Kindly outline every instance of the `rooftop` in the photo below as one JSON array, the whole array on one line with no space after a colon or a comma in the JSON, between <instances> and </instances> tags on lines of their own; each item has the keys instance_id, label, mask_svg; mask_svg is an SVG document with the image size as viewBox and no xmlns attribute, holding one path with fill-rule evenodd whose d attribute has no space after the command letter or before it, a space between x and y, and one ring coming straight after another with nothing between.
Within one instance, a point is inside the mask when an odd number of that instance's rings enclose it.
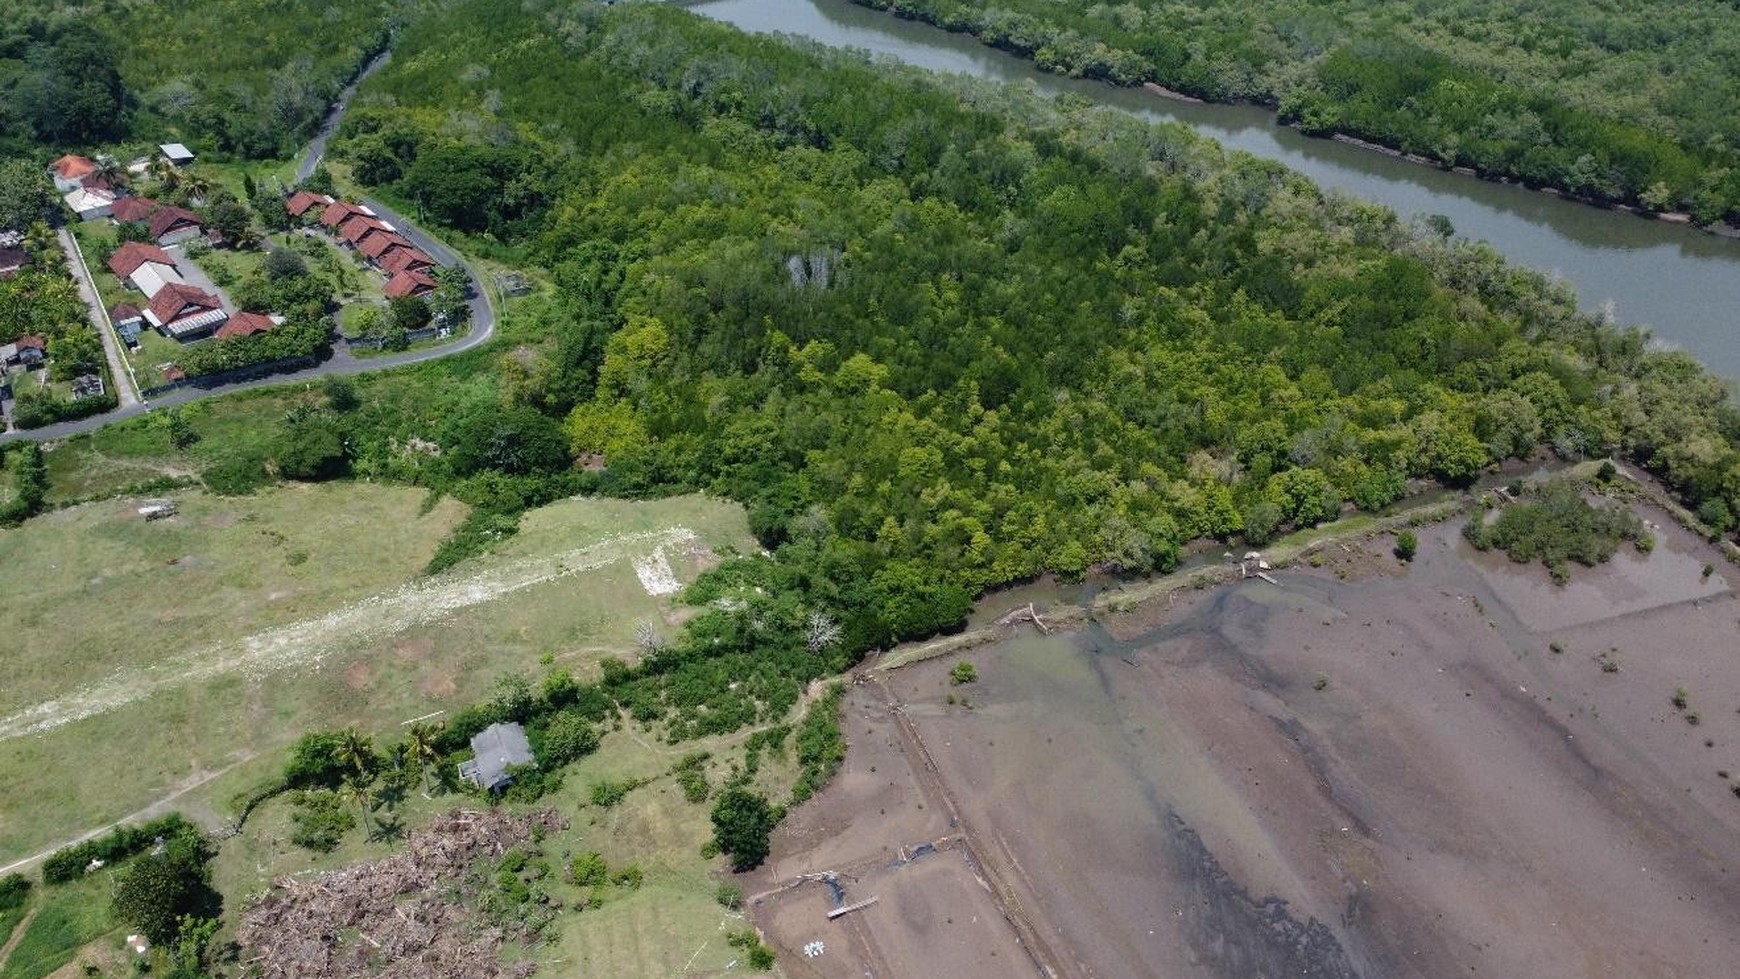
<instances>
[{"instance_id":1,"label":"rooftop","mask_svg":"<svg viewBox=\"0 0 1740 979\"><path fill-rule=\"evenodd\" d=\"M476 758L459 766L460 776L483 788L496 790L511 781L506 768L515 765L530 765L535 763L524 728L519 723L498 723L490 726L472 738L471 743Z\"/></svg>"}]
</instances>

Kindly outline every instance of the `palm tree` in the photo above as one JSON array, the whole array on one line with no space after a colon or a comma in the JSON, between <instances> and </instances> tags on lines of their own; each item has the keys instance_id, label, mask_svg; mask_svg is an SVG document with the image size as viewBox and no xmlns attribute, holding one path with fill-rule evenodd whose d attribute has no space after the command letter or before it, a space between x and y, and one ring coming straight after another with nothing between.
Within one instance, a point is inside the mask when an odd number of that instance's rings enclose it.
<instances>
[{"instance_id":1,"label":"palm tree","mask_svg":"<svg viewBox=\"0 0 1740 979\"><path fill-rule=\"evenodd\" d=\"M419 764L423 783L423 795L426 799L431 798L430 785L432 770L439 762L438 738L442 728L441 724L418 723L411 726L407 741L411 756Z\"/></svg>"},{"instance_id":2,"label":"palm tree","mask_svg":"<svg viewBox=\"0 0 1740 979\"><path fill-rule=\"evenodd\" d=\"M158 184L162 191L172 191L181 186L184 175L181 170L165 158L157 157L151 160L148 165L148 171L150 175Z\"/></svg>"},{"instance_id":3,"label":"palm tree","mask_svg":"<svg viewBox=\"0 0 1740 979\"><path fill-rule=\"evenodd\" d=\"M181 173L179 185L190 201L198 201L203 202L206 197L212 193L212 185L209 179L200 174L189 172L177 171Z\"/></svg>"},{"instance_id":4,"label":"palm tree","mask_svg":"<svg viewBox=\"0 0 1740 979\"><path fill-rule=\"evenodd\" d=\"M341 788L342 794L357 805L362 816L363 827L367 836L372 839L376 833L371 816L372 806L372 797L368 781L360 777L345 775Z\"/></svg>"},{"instance_id":5,"label":"palm tree","mask_svg":"<svg viewBox=\"0 0 1740 979\"><path fill-rule=\"evenodd\" d=\"M341 735L337 753L338 759L343 763L354 767L358 776L367 776L376 759L376 753L370 739L354 728L347 728Z\"/></svg>"},{"instance_id":6,"label":"palm tree","mask_svg":"<svg viewBox=\"0 0 1740 979\"><path fill-rule=\"evenodd\" d=\"M90 176L94 179L105 183L112 188L119 188L127 182L127 171L113 156L101 156L94 163L94 168Z\"/></svg>"}]
</instances>

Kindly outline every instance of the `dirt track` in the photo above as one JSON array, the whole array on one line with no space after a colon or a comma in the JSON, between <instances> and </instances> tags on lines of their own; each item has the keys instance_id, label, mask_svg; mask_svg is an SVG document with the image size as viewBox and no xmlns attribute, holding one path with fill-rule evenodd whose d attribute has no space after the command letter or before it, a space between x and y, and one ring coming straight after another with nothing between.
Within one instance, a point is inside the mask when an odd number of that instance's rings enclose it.
<instances>
[{"instance_id":1,"label":"dirt track","mask_svg":"<svg viewBox=\"0 0 1740 979\"><path fill-rule=\"evenodd\" d=\"M813 881L767 897L752 909L792 976L1133 976L1548 977L1727 977L1740 950L1740 800L1720 772L1740 773L1740 606L1719 572L1703 579L1704 545L1669 527L1654 554L1578 573L1571 591L1540 584L1546 573L1467 553L1450 525L1422 533L1421 557L1405 572L1379 551L1343 554L1323 568L1181 597L1177 607L1059 638L1030 637L971 652L981 682L951 688L948 656L852 689L844 727L852 746L840 778L782 827L763 880L769 887L810 871L841 870L842 896ZM828 922L827 909L873 896L879 903ZM1696 725L1669 702L1677 686L1689 688ZM1619 672L1604 672L1597 657L1618 646ZM914 861L915 843L951 841ZM819 939L825 954L807 959L802 946Z\"/></svg>"}]
</instances>

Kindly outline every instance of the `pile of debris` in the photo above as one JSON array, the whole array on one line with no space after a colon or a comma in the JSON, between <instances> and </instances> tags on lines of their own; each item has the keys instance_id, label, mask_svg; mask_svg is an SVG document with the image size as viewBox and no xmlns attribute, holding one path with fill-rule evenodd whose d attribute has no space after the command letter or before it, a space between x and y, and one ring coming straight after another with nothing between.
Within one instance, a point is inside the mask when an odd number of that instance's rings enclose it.
<instances>
[{"instance_id":1,"label":"pile of debris","mask_svg":"<svg viewBox=\"0 0 1740 979\"><path fill-rule=\"evenodd\" d=\"M492 810L452 812L408 838L403 851L385 859L323 873L311 879L283 878L243 916L238 940L249 974L269 979L342 979L363 975L392 979L525 979L536 968L530 963L500 964L500 949L507 941L529 937L477 923L472 898L482 876L474 870L480 862L498 860L509 850L533 837L535 827L558 831L566 824L554 810L519 815Z\"/></svg>"}]
</instances>

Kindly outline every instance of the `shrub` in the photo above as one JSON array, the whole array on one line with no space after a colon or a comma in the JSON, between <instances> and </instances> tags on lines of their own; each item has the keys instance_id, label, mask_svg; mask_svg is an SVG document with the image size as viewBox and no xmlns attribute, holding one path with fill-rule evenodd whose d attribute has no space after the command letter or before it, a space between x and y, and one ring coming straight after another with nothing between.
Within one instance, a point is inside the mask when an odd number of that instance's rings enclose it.
<instances>
[{"instance_id":1,"label":"shrub","mask_svg":"<svg viewBox=\"0 0 1740 979\"><path fill-rule=\"evenodd\" d=\"M575 858L572 863L571 870L573 882L578 887L600 886L608 882L609 870L603 857L598 852L587 852Z\"/></svg>"},{"instance_id":2,"label":"shrub","mask_svg":"<svg viewBox=\"0 0 1740 979\"><path fill-rule=\"evenodd\" d=\"M117 826L106 835L56 851L42 864L45 883L56 884L78 879L93 860L114 863L152 848L160 838L166 841L199 837L199 830L176 812L142 824Z\"/></svg>"},{"instance_id":3,"label":"shrub","mask_svg":"<svg viewBox=\"0 0 1740 979\"><path fill-rule=\"evenodd\" d=\"M714 895L715 901L724 908L731 910L740 909L742 904L742 890L736 885L727 882L723 882L717 885Z\"/></svg>"},{"instance_id":4,"label":"shrub","mask_svg":"<svg viewBox=\"0 0 1740 979\"><path fill-rule=\"evenodd\" d=\"M1397 534L1393 552L1400 560L1411 562L1416 555L1418 547L1418 540L1416 534L1411 531L1404 530Z\"/></svg>"},{"instance_id":5,"label":"shrub","mask_svg":"<svg viewBox=\"0 0 1740 979\"><path fill-rule=\"evenodd\" d=\"M1562 584L1569 576L1569 560L1588 566L1607 561L1622 541L1628 540L1645 553L1654 544L1636 516L1619 507L1597 507L1587 503L1577 485L1558 480L1541 486L1530 499L1506 507L1493 522L1470 518L1462 533L1478 550L1501 549L1515 562L1526 563L1538 559L1547 566L1556 581Z\"/></svg>"},{"instance_id":6,"label":"shrub","mask_svg":"<svg viewBox=\"0 0 1740 979\"><path fill-rule=\"evenodd\" d=\"M712 811L711 816L719 849L731 856L733 870L739 872L753 869L761 864L769 852L771 832L780 816L763 796L742 788L733 788L721 793Z\"/></svg>"},{"instance_id":7,"label":"shrub","mask_svg":"<svg viewBox=\"0 0 1740 979\"><path fill-rule=\"evenodd\" d=\"M32 885L30 881L21 874L13 873L0 877L0 911L11 910L22 906L28 897Z\"/></svg>"},{"instance_id":8,"label":"shrub","mask_svg":"<svg viewBox=\"0 0 1740 979\"><path fill-rule=\"evenodd\" d=\"M355 816L351 809L337 793L327 790L299 791L292 797L294 809L292 815L293 829L291 840L296 845L319 852L330 852L338 846L344 835L355 827Z\"/></svg>"},{"instance_id":9,"label":"shrub","mask_svg":"<svg viewBox=\"0 0 1740 979\"><path fill-rule=\"evenodd\" d=\"M956 664L950 671L951 684L958 685L974 683L978 678L975 664L967 661L963 661Z\"/></svg>"}]
</instances>

